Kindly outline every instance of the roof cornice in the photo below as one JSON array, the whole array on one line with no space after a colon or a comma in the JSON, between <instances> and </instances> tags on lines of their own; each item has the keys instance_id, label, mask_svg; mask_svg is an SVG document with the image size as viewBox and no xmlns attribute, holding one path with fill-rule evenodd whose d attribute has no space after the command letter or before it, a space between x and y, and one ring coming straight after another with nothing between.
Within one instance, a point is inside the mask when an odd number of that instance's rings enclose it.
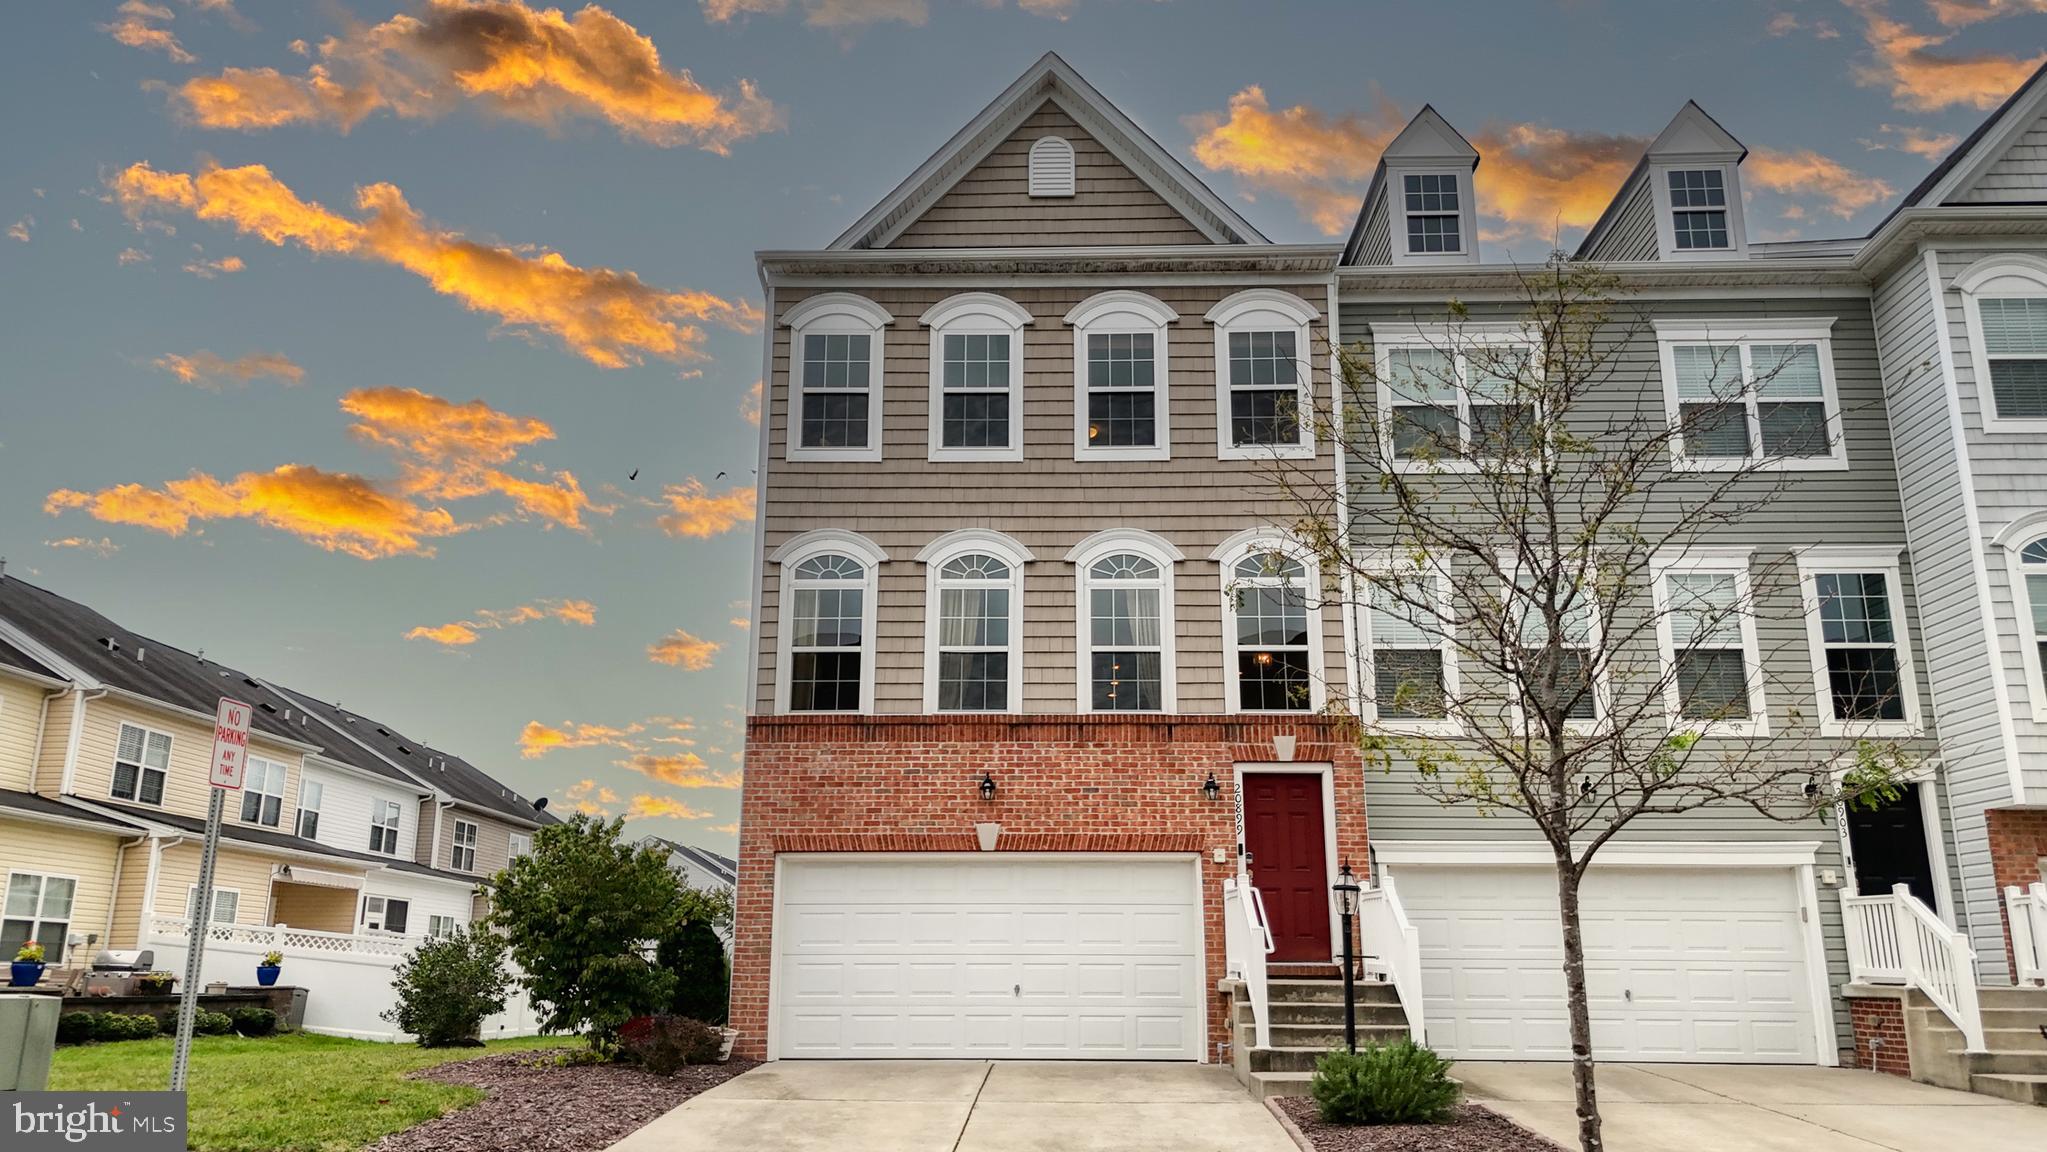
<instances>
[{"instance_id":1,"label":"roof cornice","mask_svg":"<svg viewBox=\"0 0 2047 1152\"><path fill-rule=\"evenodd\" d=\"M1611 262L1573 261L1572 266L1599 270L1617 277L1627 289L1648 291L1688 289L1782 289L1793 293L1814 289L1845 289L1860 294L1868 290L1868 277L1846 256L1833 258L1796 258L1718 262ZM1539 266L1498 264L1408 267L1396 266L1346 267L1338 271L1339 292L1432 293L1441 296L1494 293L1517 289L1531 272L1539 272Z\"/></svg>"},{"instance_id":2,"label":"roof cornice","mask_svg":"<svg viewBox=\"0 0 2047 1152\"><path fill-rule=\"evenodd\" d=\"M1875 231L1854 258L1853 264L1872 280L1880 276L1899 260L1908 257L1923 240L1997 236L2047 237L2047 205L1972 204L1963 206L1924 206L1905 208L1893 214Z\"/></svg>"},{"instance_id":3,"label":"roof cornice","mask_svg":"<svg viewBox=\"0 0 2047 1152\"><path fill-rule=\"evenodd\" d=\"M771 286L802 278L957 275L978 277L1052 275L1098 275L1278 273L1320 276L1335 268L1342 248L1329 244L1283 245L1249 245L1097 246L1084 247L818 250L765 250L755 254L764 281Z\"/></svg>"}]
</instances>

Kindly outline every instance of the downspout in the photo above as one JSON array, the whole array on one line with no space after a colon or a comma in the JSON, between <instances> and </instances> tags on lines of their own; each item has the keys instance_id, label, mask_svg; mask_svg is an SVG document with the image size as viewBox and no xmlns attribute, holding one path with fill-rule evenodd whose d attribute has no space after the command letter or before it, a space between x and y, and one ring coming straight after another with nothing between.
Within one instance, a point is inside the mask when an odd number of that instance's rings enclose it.
<instances>
[{"instance_id":1,"label":"downspout","mask_svg":"<svg viewBox=\"0 0 2047 1152\"><path fill-rule=\"evenodd\" d=\"M145 883L144 903L139 918L137 943L139 948L149 935L149 922L156 913L156 898L162 855L165 845L164 840L152 833L149 865ZM185 837L179 836L172 839L172 845L182 842Z\"/></svg>"},{"instance_id":2,"label":"downspout","mask_svg":"<svg viewBox=\"0 0 2047 1152\"><path fill-rule=\"evenodd\" d=\"M429 867L437 866L435 862L441 859L442 840L445 823L444 816L447 810L452 807L453 800L436 801L435 805L432 843L428 859L422 863Z\"/></svg>"},{"instance_id":3,"label":"downspout","mask_svg":"<svg viewBox=\"0 0 2047 1152\"><path fill-rule=\"evenodd\" d=\"M70 689L60 688L44 692L41 704L32 751L32 756L29 773L29 791L38 792L39 788L49 705L54 698L66 694Z\"/></svg>"},{"instance_id":4,"label":"downspout","mask_svg":"<svg viewBox=\"0 0 2047 1152\"><path fill-rule=\"evenodd\" d=\"M119 895L127 851L149 840L149 834L141 833L133 840L117 845L115 863L109 897L109 902L103 935L104 947L111 948L114 942L115 913ZM138 923L138 937L141 931Z\"/></svg>"},{"instance_id":5,"label":"downspout","mask_svg":"<svg viewBox=\"0 0 2047 1152\"><path fill-rule=\"evenodd\" d=\"M60 794L67 795L73 794L77 759L82 733L82 724L86 704L106 696L109 690L104 688L88 694L83 688L75 690L77 698L71 719L60 783Z\"/></svg>"}]
</instances>

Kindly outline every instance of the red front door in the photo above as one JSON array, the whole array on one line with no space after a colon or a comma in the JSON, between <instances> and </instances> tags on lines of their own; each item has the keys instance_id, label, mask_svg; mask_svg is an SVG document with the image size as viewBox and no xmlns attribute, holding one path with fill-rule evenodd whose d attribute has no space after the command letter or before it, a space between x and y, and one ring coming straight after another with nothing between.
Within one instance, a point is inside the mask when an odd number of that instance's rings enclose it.
<instances>
[{"instance_id":1,"label":"red front door","mask_svg":"<svg viewBox=\"0 0 2047 1152\"><path fill-rule=\"evenodd\" d=\"M1247 773L1244 778L1245 850L1250 854L1252 882L1262 896L1275 946L1270 961L1327 963L1331 959L1330 896L1321 775L1317 773Z\"/></svg>"}]
</instances>

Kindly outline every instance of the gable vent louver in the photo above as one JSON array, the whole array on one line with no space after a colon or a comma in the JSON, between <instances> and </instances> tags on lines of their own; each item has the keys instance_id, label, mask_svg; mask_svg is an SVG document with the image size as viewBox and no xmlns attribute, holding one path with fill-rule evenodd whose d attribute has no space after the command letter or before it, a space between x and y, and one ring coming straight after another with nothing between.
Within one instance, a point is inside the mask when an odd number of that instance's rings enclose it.
<instances>
[{"instance_id":1,"label":"gable vent louver","mask_svg":"<svg viewBox=\"0 0 2047 1152\"><path fill-rule=\"evenodd\" d=\"M1075 154L1072 146L1066 139L1056 136L1047 136L1035 141L1029 153L1028 195L1033 198L1070 197L1075 195Z\"/></svg>"}]
</instances>

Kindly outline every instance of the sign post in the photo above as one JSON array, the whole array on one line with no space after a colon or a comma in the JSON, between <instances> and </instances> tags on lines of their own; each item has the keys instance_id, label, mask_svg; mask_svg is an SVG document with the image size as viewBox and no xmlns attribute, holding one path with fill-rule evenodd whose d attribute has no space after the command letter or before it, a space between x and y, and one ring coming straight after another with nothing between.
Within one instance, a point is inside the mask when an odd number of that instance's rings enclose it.
<instances>
[{"instance_id":1,"label":"sign post","mask_svg":"<svg viewBox=\"0 0 2047 1152\"><path fill-rule=\"evenodd\" d=\"M224 697L219 700L209 780L211 794L197 886L187 930L187 955L178 1015L170 1091L185 1092L205 942L211 919L213 883L226 792L242 789L252 708L247 703Z\"/></svg>"}]
</instances>

